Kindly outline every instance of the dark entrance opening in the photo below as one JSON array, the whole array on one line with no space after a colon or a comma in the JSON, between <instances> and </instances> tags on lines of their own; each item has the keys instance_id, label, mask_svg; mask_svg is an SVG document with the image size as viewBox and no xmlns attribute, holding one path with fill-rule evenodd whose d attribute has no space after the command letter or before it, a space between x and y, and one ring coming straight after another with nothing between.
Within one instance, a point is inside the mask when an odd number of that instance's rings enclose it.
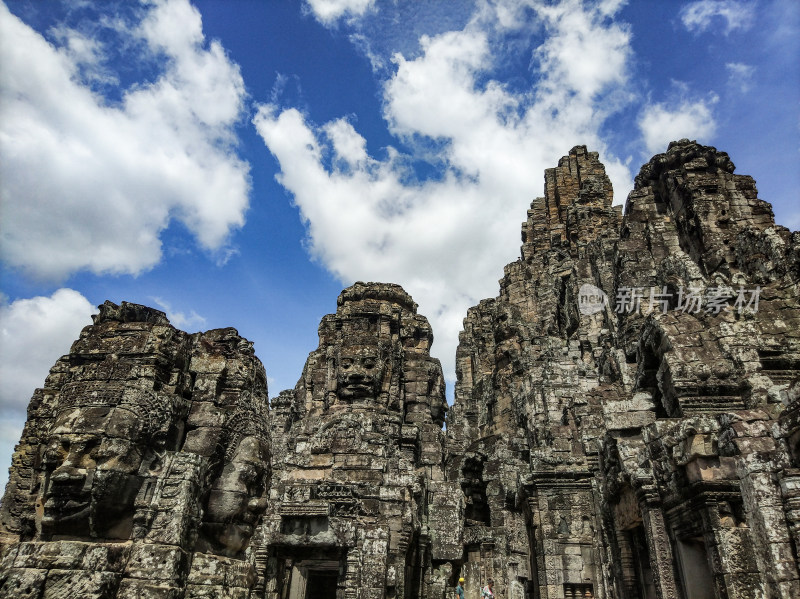
<instances>
[{"instance_id":1,"label":"dark entrance opening","mask_svg":"<svg viewBox=\"0 0 800 599\"><path fill-rule=\"evenodd\" d=\"M336 599L338 572L334 570L309 570L307 575L306 592L305 599Z\"/></svg>"}]
</instances>

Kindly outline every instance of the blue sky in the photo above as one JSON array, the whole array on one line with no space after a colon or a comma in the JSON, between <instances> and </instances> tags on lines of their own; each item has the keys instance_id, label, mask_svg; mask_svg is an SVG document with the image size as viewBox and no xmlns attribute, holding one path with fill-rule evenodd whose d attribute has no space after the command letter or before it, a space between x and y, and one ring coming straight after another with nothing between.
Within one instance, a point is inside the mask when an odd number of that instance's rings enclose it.
<instances>
[{"instance_id":1,"label":"blue sky","mask_svg":"<svg viewBox=\"0 0 800 599\"><path fill-rule=\"evenodd\" d=\"M269 2L242 0L103 2L24 0L0 4L0 460L7 465L32 392L104 300L140 302L166 311L174 325L190 332L232 325L252 341L268 372L271 396L295 385L307 354L316 347L319 319L334 310L339 290L357 280L397 282L413 295L435 330L433 353L443 361L451 399L457 335L468 307L497 293L503 266L518 257L520 224L531 199L543 193L543 172L578 143L600 152L614 185L616 202L623 203L640 166L674 139L688 137L729 152L739 172L756 178L761 198L773 203L778 223L796 230L800 224L798 151L800 120L800 7L794 0L602 1L483 0L431 1L317 0Z\"/></svg>"}]
</instances>

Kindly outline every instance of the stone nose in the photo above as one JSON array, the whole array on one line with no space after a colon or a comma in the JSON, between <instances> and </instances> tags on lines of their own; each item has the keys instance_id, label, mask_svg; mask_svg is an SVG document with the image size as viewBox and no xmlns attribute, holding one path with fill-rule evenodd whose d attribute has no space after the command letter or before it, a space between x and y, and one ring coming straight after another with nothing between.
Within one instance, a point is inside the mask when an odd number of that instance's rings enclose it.
<instances>
[{"instance_id":1,"label":"stone nose","mask_svg":"<svg viewBox=\"0 0 800 599\"><path fill-rule=\"evenodd\" d=\"M81 443L76 443L71 446L67 455L62 464L56 468L51 476L52 481L59 484L64 484L80 482L85 479L87 473L86 469L81 467L81 463L86 449L85 444Z\"/></svg>"},{"instance_id":2,"label":"stone nose","mask_svg":"<svg viewBox=\"0 0 800 599\"><path fill-rule=\"evenodd\" d=\"M267 497L252 497L248 502L247 506L249 511L253 513L258 513L264 510L267 506Z\"/></svg>"},{"instance_id":3,"label":"stone nose","mask_svg":"<svg viewBox=\"0 0 800 599\"><path fill-rule=\"evenodd\" d=\"M54 471L51 477L52 481L59 484L66 484L82 482L85 478L85 471L66 462Z\"/></svg>"}]
</instances>

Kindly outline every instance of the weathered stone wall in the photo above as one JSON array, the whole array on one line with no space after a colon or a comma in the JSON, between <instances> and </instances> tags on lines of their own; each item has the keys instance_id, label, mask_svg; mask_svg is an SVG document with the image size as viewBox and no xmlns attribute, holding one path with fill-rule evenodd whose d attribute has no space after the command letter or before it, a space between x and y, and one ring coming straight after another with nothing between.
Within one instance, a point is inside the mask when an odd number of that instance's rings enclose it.
<instances>
[{"instance_id":1,"label":"weathered stone wall","mask_svg":"<svg viewBox=\"0 0 800 599\"><path fill-rule=\"evenodd\" d=\"M446 407L441 364L428 353L434 336L426 319L416 313L416 304L399 286L357 283L340 294L337 313L324 317L319 328L320 347L310 355L295 391L281 393L272 415L274 457L270 505L264 523L265 541L269 548L267 597L306 597L304 589L326 577L339 591L338 597L427 597L433 558L449 548L442 534L449 534L449 521L429 517L442 509L459 508L450 501L454 493L443 479L444 439L442 428ZM447 525L440 532L435 525Z\"/></svg>"},{"instance_id":2,"label":"weathered stone wall","mask_svg":"<svg viewBox=\"0 0 800 599\"><path fill-rule=\"evenodd\" d=\"M187 335L171 326L162 312L133 304L107 302L34 394L0 509L0 597L58 598L449 599L462 577L467 599L476 599L489 578L503 599L643 598L676 599L792 598L800 595L800 234L775 225L769 204L759 199L752 178L735 174L728 155L683 139L642 167L622 215L598 155L579 145L545 173L544 196L533 201L522 229L521 258L506 267L497 298L484 300L467 313L458 349L455 403L448 409L440 363L429 355L434 334L410 296L397 285L359 282L341 292L336 312L319 323L319 347L310 354L296 387L268 400L265 373L250 344L231 328Z\"/></svg>"},{"instance_id":3,"label":"weathered stone wall","mask_svg":"<svg viewBox=\"0 0 800 599\"><path fill-rule=\"evenodd\" d=\"M458 350L456 400L448 420L448 476L453 480L466 480L475 455L482 459L489 509L483 523L466 522L467 528L482 529L481 535L469 531L480 547L465 545L464 571L468 589L478 589L491 576L501 596L526 597L538 589L543 597L563 597L564 588L583 589L587 583L596 587L606 555L595 505L598 488L593 473L597 467L597 440L602 434L604 397L610 394L600 383L611 385L605 362L613 359L613 339L608 310L589 315L579 314L578 295L583 284L609 289L613 284L614 254L622 211L612 205L611 185L597 154L578 147L545 174L545 197L534 200L522 229L522 258L506 267L498 299L485 301L468 312ZM471 555L480 555L481 566L476 568Z\"/></svg>"},{"instance_id":4,"label":"weathered stone wall","mask_svg":"<svg viewBox=\"0 0 800 599\"><path fill-rule=\"evenodd\" d=\"M253 552L245 550L265 504L270 442L264 425L268 409L265 373L250 344L231 328L190 335L174 329L160 311L124 302L119 306L106 302L66 355L55 364L43 388L36 391L27 410L29 417L15 453L1 510L0 597L92 598L109 597L241 597L257 579Z\"/></svg>"},{"instance_id":5,"label":"weathered stone wall","mask_svg":"<svg viewBox=\"0 0 800 599\"><path fill-rule=\"evenodd\" d=\"M523 228L521 259L506 267L499 296L469 310L458 351L456 401L448 416L448 476L487 502L482 523L465 521L465 539L471 527L483 530L479 548L465 540L462 561L453 563L466 576L468 590L492 575L503 597L790 597L800 595L798 580L797 383L800 372L799 235L775 224L769 204L759 199L752 178L735 174L728 155L683 139L641 168L623 216L611 206L611 187L597 156L579 145L545 174L545 197L534 200ZM481 475L476 478L475 459L481 461Z\"/></svg>"}]
</instances>

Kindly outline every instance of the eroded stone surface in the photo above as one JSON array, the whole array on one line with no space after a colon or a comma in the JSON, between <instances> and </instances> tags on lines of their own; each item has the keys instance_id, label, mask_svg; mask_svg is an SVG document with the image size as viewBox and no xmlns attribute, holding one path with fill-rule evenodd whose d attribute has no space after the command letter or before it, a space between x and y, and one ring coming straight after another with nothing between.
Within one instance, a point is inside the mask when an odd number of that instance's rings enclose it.
<instances>
[{"instance_id":1,"label":"eroded stone surface","mask_svg":"<svg viewBox=\"0 0 800 599\"><path fill-rule=\"evenodd\" d=\"M269 550L266 597L302 596L326 577L342 597L425 597L432 583L424 577L430 571L432 538L437 538L438 526L449 532L451 514L447 501L456 490L443 479L444 437L442 429L446 408L441 364L428 353L434 336L426 319L416 313L416 303L397 285L357 283L340 294L337 312L323 318L319 328L320 346L309 357L295 391L282 393L274 403L271 418L274 457L270 505L264 524L264 541ZM444 506L446 517L433 516Z\"/></svg>"},{"instance_id":2,"label":"eroded stone surface","mask_svg":"<svg viewBox=\"0 0 800 599\"><path fill-rule=\"evenodd\" d=\"M255 576L253 554L245 552L257 520L265 509L269 467L268 406L265 372L248 342L230 328L189 335L173 328L162 312L134 304L106 302L66 355L57 362L42 388L33 395L21 441L16 449L0 515L3 536L0 596L63 597L179 597L199 563L213 562L223 571L231 560L253 574L229 585L231 597L247 594Z\"/></svg>"},{"instance_id":3,"label":"eroded stone surface","mask_svg":"<svg viewBox=\"0 0 800 599\"><path fill-rule=\"evenodd\" d=\"M800 335L798 235L774 224L770 205L758 199L753 179L735 174L728 155L683 139L642 167L622 215L611 206L610 184L596 155L579 146L545 174L545 197L534 200L523 228L522 258L506 267L499 296L469 310L458 351L456 401L448 417L448 480L459 480L468 500L461 574L474 589L485 576L493 576L502 596L574 597L791 597L800 595L798 583L797 392L800 369ZM759 304L750 302L757 287Z\"/></svg>"},{"instance_id":4,"label":"eroded stone surface","mask_svg":"<svg viewBox=\"0 0 800 599\"><path fill-rule=\"evenodd\" d=\"M758 198L753 179L736 174L728 155L683 139L642 167L622 215L598 155L579 145L545 173L545 197L534 199L523 227L521 258L505 268L499 294L468 311L457 354L455 402L448 411L440 363L430 356L433 331L409 295L397 285L359 282L341 292L336 312L321 319L318 342L296 386L267 401L266 375L250 344L232 328L189 334L176 330L158 310L132 304L106 304L33 396L0 511L0 597L359 599L452 597L456 580L465 578L466 599L475 599L489 577L503 599L800 597L800 306L800 235L774 224L770 205Z\"/></svg>"}]
</instances>

